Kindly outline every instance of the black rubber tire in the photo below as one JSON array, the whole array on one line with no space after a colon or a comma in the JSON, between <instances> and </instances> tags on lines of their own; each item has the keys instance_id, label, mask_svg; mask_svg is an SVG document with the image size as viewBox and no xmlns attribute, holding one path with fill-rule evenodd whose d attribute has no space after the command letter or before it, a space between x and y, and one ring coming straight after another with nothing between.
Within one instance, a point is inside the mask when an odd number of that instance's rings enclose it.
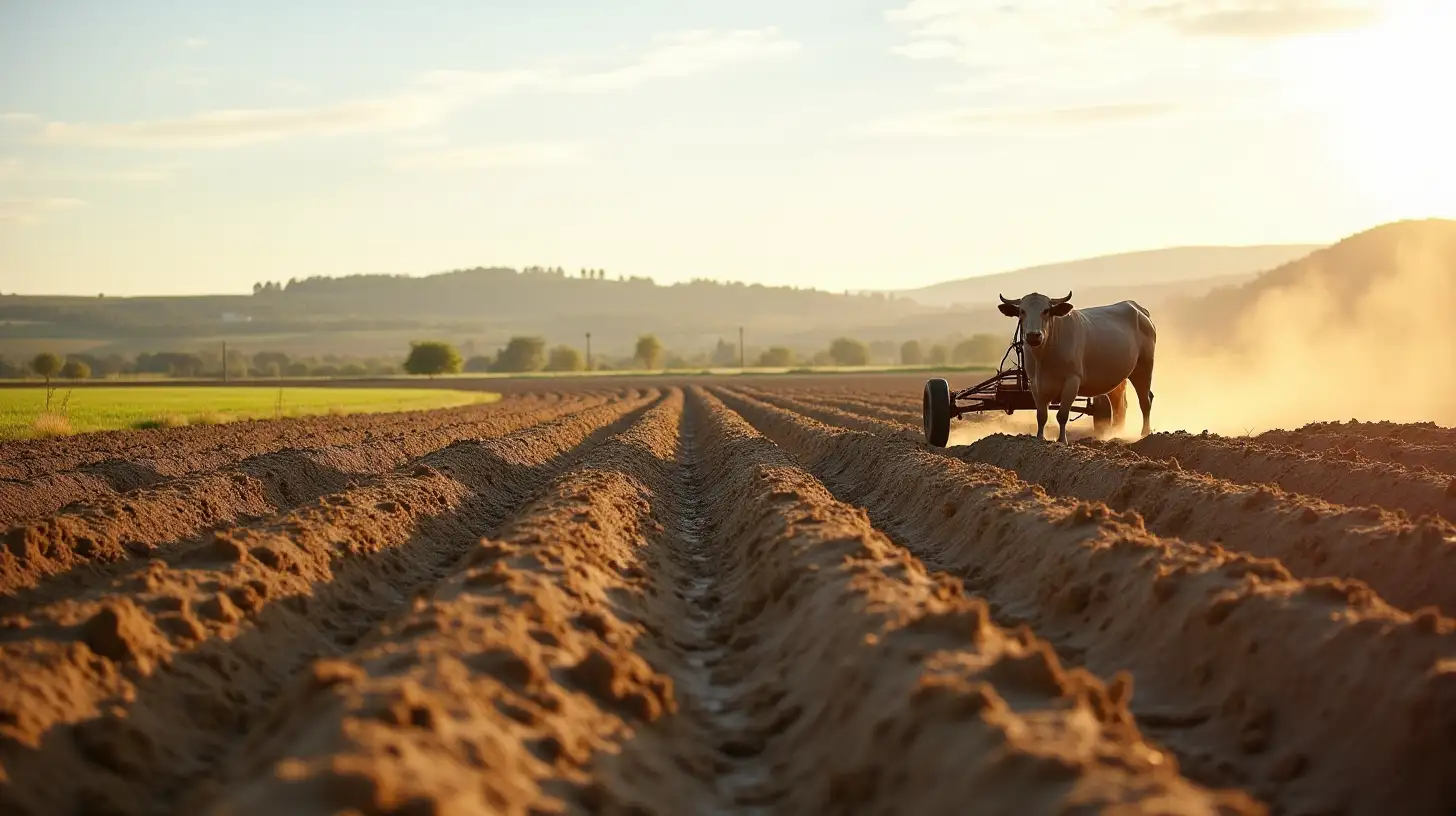
<instances>
[{"instance_id":1,"label":"black rubber tire","mask_svg":"<svg viewBox=\"0 0 1456 816\"><path fill-rule=\"evenodd\" d=\"M927 381L923 395L923 429L927 442L933 447L945 447L948 440L951 415L951 404L949 387L945 379L935 378Z\"/></svg>"},{"instance_id":2,"label":"black rubber tire","mask_svg":"<svg viewBox=\"0 0 1456 816\"><path fill-rule=\"evenodd\" d=\"M1106 434L1112 428L1112 409L1110 398L1104 394L1091 398L1091 414L1093 421L1094 433L1099 436Z\"/></svg>"}]
</instances>

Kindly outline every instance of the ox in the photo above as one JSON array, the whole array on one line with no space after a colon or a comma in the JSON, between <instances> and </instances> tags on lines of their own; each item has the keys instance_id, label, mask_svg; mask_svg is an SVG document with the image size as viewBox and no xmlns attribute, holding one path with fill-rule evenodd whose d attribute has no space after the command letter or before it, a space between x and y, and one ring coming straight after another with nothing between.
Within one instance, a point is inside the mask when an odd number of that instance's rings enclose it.
<instances>
[{"instance_id":1,"label":"ox","mask_svg":"<svg viewBox=\"0 0 1456 816\"><path fill-rule=\"evenodd\" d=\"M1066 442L1066 429L1071 404L1079 397L1107 396L1112 405L1112 427L1121 428L1126 415L1125 385L1130 381L1138 396L1143 419L1142 436L1150 434L1150 413L1153 396L1151 385L1157 331L1146 309L1131 299L1108 305L1079 309L1072 307L1070 291L1066 297L1053 299L1035 292L1013 301L1001 296L1000 312L1019 321L1026 352L1025 367L1037 414L1037 437L1043 439L1050 403L1059 403L1057 418L1060 428L1057 442Z\"/></svg>"}]
</instances>

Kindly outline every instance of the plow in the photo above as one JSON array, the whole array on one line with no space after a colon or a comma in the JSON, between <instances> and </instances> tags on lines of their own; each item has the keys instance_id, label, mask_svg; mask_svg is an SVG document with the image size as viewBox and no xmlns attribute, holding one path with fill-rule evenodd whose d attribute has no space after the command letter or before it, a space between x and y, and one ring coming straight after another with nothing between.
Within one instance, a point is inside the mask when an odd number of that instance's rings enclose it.
<instances>
[{"instance_id":1,"label":"plow","mask_svg":"<svg viewBox=\"0 0 1456 816\"><path fill-rule=\"evenodd\" d=\"M945 447L948 441L951 421L968 415L997 410L1009 415L1019 410L1035 410L1036 406L1025 365L1022 329L1018 323L1011 342L994 375L972 386L953 391L945 378L932 378L925 383L922 402L923 430L927 442L933 447ZM1111 427L1113 415L1111 401L1105 394L1092 397L1078 397L1068 409L1072 417L1092 416L1095 431L1100 434ZM1048 412L1055 413L1060 407L1059 400L1049 404Z\"/></svg>"}]
</instances>

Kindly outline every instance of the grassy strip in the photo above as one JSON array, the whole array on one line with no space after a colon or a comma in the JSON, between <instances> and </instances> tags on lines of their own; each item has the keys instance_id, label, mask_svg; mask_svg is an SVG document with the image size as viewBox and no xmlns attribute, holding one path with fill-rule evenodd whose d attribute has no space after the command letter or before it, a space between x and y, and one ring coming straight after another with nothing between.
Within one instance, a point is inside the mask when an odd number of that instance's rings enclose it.
<instances>
[{"instance_id":1,"label":"grassy strip","mask_svg":"<svg viewBox=\"0 0 1456 816\"><path fill-rule=\"evenodd\" d=\"M182 386L129 388L77 389L58 388L52 396L48 413L45 387L0 390L0 441L108 430L214 424L244 419L265 419L325 414L373 413L450 407L499 400L500 394L442 389L398 388L282 388Z\"/></svg>"},{"instance_id":2,"label":"grassy strip","mask_svg":"<svg viewBox=\"0 0 1456 816\"><path fill-rule=\"evenodd\" d=\"M888 374L948 374L974 372L994 373L995 365L971 364L967 365L919 366L892 365L846 366L739 367L735 366L658 369L607 369L588 371L472 372L436 375L432 381L535 378L546 379L585 377L704 376L843 375ZM424 377L400 373L352 377L338 376L328 377L308 375L298 377L234 378L234 384L242 386L265 386L272 383L335 383L345 387L357 382L424 381ZM158 375L124 375L75 383L80 387L126 383L218 384L222 381L217 376L193 378L174 377ZM21 382L37 385L42 381L32 376L26 380L0 380L0 389L22 387Z\"/></svg>"}]
</instances>

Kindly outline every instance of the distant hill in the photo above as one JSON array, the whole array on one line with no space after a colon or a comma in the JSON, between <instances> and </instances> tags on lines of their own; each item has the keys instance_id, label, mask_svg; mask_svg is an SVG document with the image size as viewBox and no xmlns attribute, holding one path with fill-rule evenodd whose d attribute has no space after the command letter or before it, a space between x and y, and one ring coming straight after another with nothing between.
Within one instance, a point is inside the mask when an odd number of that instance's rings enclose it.
<instances>
[{"instance_id":1,"label":"distant hill","mask_svg":"<svg viewBox=\"0 0 1456 816\"><path fill-rule=\"evenodd\" d=\"M1357 328L1372 332L1371 342L1388 345L1390 353L1397 353L1411 332L1432 323L1451 324L1446 315L1456 299L1456 219L1429 219L1392 222L1358 233L1308 255L1275 267L1240 284L1220 286L1201 296L1175 298L1166 306L1185 338L1215 345L1234 341L1239 327L1251 342L1261 334L1287 336L1329 330L1345 334ZM1264 329L1248 321L1265 319L1281 323ZM1388 320L1390 326L1370 325L1372 320Z\"/></svg>"},{"instance_id":2,"label":"distant hill","mask_svg":"<svg viewBox=\"0 0 1456 816\"><path fill-rule=\"evenodd\" d=\"M185 348L226 341L239 350L285 350L321 354L405 354L410 339L439 338L493 350L519 334L542 336L549 342L582 346L589 331L596 352L628 355L639 334L654 333L670 349L712 348L720 338L735 341L741 326L758 345L808 333L821 348L839 331L925 311L925 307L885 293L845 294L806 288L698 280L662 286L647 278L589 277L549 269L474 268L421 277L376 275L307 278L280 283L258 283L252 295L180 297L84 297L0 296L0 353L15 356L52 341L67 340L69 347L109 353Z\"/></svg>"},{"instance_id":3,"label":"distant hill","mask_svg":"<svg viewBox=\"0 0 1456 816\"><path fill-rule=\"evenodd\" d=\"M950 281L916 289L896 291L897 295L928 305L996 305L998 293L1014 299L1034 290L1059 297L1071 289L1077 301L1091 305L1128 298L1141 299L1153 290L1159 297L1178 291L1180 284L1187 286L1182 293L1198 295L1222 283L1235 283L1308 254L1322 245L1282 245L1178 247L1126 253L1048 264L1002 273Z\"/></svg>"},{"instance_id":4,"label":"distant hill","mask_svg":"<svg viewBox=\"0 0 1456 816\"><path fill-rule=\"evenodd\" d=\"M40 350L133 356L141 352L218 350L222 343L239 352L280 351L307 357L403 357L412 339L442 339L458 344L466 355L492 353L518 334L583 348L588 331L595 354L628 357L639 334L654 333L669 351L691 358L723 353L720 342L736 345L739 326L744 329L748 356L771 345L788 345L804 359L826 348L833 338L847 335L872 343L876 362L897 362L900 342L949 343L983 331L1010 337L1014 325L995 310L997 290L1014 297L1034 289L1062 294L1069 288L1080 306L1134 298L1150 308L1161 326L1168 320L1168 303L1213 292L1230 292L1253 279L1261 262L1272 270L1307 246L1164 249L1054 264L915 290L922 303L900 292L846 293L806 288L698 280L662 286L646 278L588 275L548 269L475 268L425 276L359 275L258 283L253 294L173 297L114 297L0 296L0 357L19 361ZM981 289L961 301L925 297L925 292Z\"/></svg>"}]
</instances>

